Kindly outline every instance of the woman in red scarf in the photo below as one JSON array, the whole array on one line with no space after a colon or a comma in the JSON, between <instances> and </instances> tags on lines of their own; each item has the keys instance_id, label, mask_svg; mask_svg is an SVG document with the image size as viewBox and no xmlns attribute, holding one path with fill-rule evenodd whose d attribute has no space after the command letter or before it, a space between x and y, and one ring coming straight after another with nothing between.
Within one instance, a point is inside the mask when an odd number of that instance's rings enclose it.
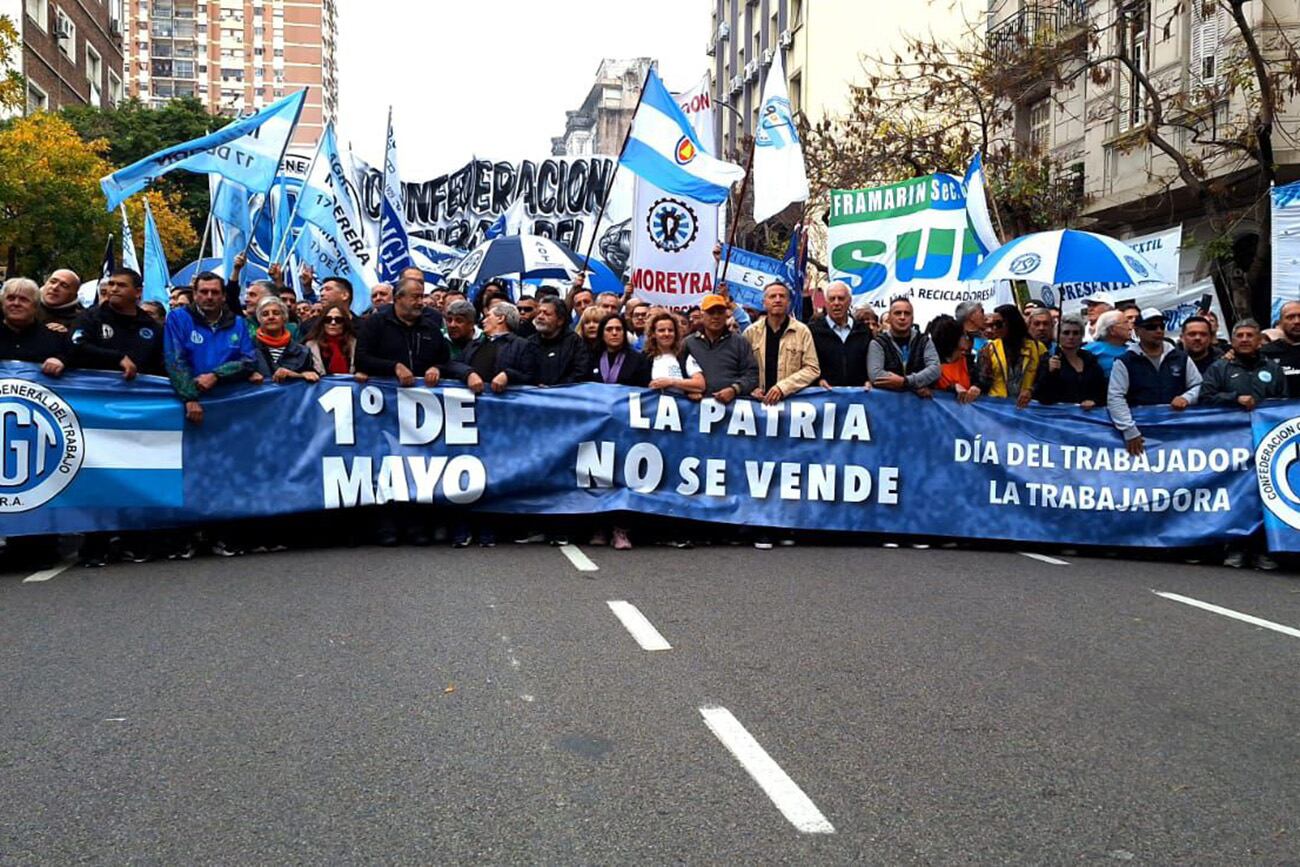
<instances>
[{"instance_id":1,"label":"woman in red scarf","mask_svg":"<svg viewBox=\"0 0 1300 867\"><path fill-rule=\"evenodd\" d=\"M294 341L293 335L288 329L288 307L278 296L263 297L257 304L256 313L258 328L254 335L254 357L257 368L262 377L280 383L300 379L310 382L318 382L320 374L319 364L304 346Z\"/></svg>"},{"instance_id":2,"label":"woman in red scarf","mask_svg":"<svg viewBox=\"0 0 1300 867\"><path fill-rule=\"evenodd\" d=\"M305 343L318 365L326 374L341 375L355 375L357 380L363 381L368 377L355 371L355 356L356 340L354 324L350 311L342 304L334 304L326 307L318 318Z\"/></svg>"}]
</instances>

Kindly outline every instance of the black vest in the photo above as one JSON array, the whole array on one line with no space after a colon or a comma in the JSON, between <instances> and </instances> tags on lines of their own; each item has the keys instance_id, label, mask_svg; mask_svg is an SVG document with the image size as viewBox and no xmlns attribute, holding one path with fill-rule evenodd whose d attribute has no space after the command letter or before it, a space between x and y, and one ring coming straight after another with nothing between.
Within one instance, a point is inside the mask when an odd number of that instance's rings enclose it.
<instances>
[{"instance_id":1,"label":"black vest","mask_svg":"<svg viewBox=\"0 0 1300 867\"><path fill-rule=\"evenodd\" d=\"M1184 350L1174 349L1165 355L1158 371L1146 357L1129 351L1118 359L1125 366L1129 375L1129 387L1126 400L1130 406L1158 405L1167 404L1186 391L1186 370L1190 360Z\"/></svg>"},{"instance_id":2,"label":"black vest","mask_svg":"<svg viewBox=\"0 0 1300 867\"><path fill-rule=\"evenodd\" d=\"M884 367L887 372L903 376L916 373L925 369L925 349L929 339L926 334L917 332L913 334L909 341L908 359L905 365L893 336L886 329L874 338L881 345L884 355Z\"/></svg>"}]
</instances>

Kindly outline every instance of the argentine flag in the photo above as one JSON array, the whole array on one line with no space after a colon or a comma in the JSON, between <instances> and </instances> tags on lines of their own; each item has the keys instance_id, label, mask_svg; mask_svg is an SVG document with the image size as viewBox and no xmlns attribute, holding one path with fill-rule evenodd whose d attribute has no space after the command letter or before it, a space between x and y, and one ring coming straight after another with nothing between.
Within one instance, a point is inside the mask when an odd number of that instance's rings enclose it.
<instances>
[{"instance_id":1,"label":"argentine flag","mask_svg":"<svg viewBox=\"0 0 1300 867\"><path fill-rule=\"evenodd\" d=\"M690 123L659 77L656 69L652 67L646 81L641 103L635 115L629 139L620 158L621 164L640 177L669 193L711 204L721 203L727 199L731 185L744 177L744 170L737 165L720 160L706 153Z\"/></svg>"}]
</instances>

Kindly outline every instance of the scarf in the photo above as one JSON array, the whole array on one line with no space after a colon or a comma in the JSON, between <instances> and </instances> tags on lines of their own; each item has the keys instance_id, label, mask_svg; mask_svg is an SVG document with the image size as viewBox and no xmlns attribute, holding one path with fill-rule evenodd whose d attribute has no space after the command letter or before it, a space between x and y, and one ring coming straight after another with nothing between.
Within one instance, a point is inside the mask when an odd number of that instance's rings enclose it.
<instances>
[{"instance_id":1,"label":"scarf","mask_svg":"<svg viewBox=\"0 0 1300 867\"><path fill-rule=\"evenodd\" d=\"M350 362L341 338L324 337L319 343L320 353L328 374L350 374Z\"/></svg>"},{"instance_id":2,"label":"scarf","mask_svg":"<svg viewBox=\"0 0 1300 867\"><path fill-rule=\"evenodd\" d=\"M266 334L263 330L259 329L255 335L257 340L261 343L269 347L284 349L292 340L292 336L286 329L278 338L273 338Z\"/></svg>"},{"instance_id":3,"label":"scarf","mask_svg":"<svg viewBox=\"0 0 1300 867\"><path fill-rule=\"evenodd\" d=\"M603 381L608 384L616 384L626 356L626 351L619 351L611 363L610 353L606 352L602 353L599 362L599 367Z\"/></svg>"}]
</instances>

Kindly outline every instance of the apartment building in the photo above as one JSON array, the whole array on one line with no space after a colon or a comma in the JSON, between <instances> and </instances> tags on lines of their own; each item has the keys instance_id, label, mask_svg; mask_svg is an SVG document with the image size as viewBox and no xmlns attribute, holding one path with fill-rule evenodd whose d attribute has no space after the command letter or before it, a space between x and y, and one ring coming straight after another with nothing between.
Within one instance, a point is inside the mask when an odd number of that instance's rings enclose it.
<instances>
[{"instance_id":1,"label":"apartment building","mask_svg":"<svg viewBox=\"0 0 1300 867\"><path fill-rule=\"evenodd\" d=\"M53 0L0 0L0 14L8 17L16 27L21 45L12 68L26 79L26 112L56 110L65 106L82 104L100 106L115 105L123 96L122 0Z\"/></svg>"},{"instance_id":2,"label":"apartment building","mask_svg":"<svg viewBox=\"0 0 1300 867\"><path fill-rule=\"evenodd\" d=\"M1197 243L1212 236L1201 206L1177 178L1173 161L1153 145L1136 142L1133 134L1151 118L1140 81L1117 62L1104 62L1101 76L1071 73L1123 50L1164 94L1183 94L1201 119L1192 124L1189 111L1168 110L1169 120L1188 121L1185 129L1168 123L1158 130L1179 152L1204 163L1209 177L1226 186L1242 208L1258 202L1264 193L1247 167L1196 140L1224 135L1249 115L1244 92L1225 96L1224 77L1242 46L1240 34L1226 12L1214 6L1181 0L989 0L987 40L1014 106L1014 138L1021 147L1050 155L1062 164L1081 201L1083 227L1123 237L1183 224L1182 282L1205 278L1210 266ZM1244 11L1267 50L1278 50L1272 34L1300 35L1300 4L1286 0L1245 4ZM1293 140L1299 118L1292 100L1277 121L1289 134L1275 135L1276 161L1285 180L1300 178L1300 152ZM1033 59L1045 50L1065 58L1063 82L1055 83L1035 70ZM1234 228L1234 240L1249 247L1260 226L1248 216ZM1122 13L1128 26L1114 26Z\"/></svg>"},{"instance_id":3,"label":"apartment building","mask_svg":"<svg viewBox=\"0 0 1300 867\"><path fill-rule=\"evenodd\" d=\"M946 39L958 37L971 22L980 22L985 0L911 0L897 3L869 0L708 0L712 6L711 31L705 46L713 76L715 101L724 106L716 120L721 153L743 161L739 144L753 132L761 105L763 80L776 51L782 51L792 109L814 122L846 112L852 85L866 82L862 56L892 56L910 35Z\"/></svg>"},{"instance_id":4,"label":"apartment building","mask_svg":"<svg viewBox=\"0 0 1300 867\"><path fill-rule=\"evenodd\" d=\"M335 0L122 0L126 7L127 66L126 73L128 93L156 106L176 97L193 96L214 113L233 116L264 107L299 89L310 88L293 144L308 148L314 145L325 124L337 116L336 13Z\"/></svg>"},{"instance_id":5,"label":"apartment building","mask_svg":"<svg viewBox=\"0 0 1300 867\"><path fill-rule=\"evenodd\" d=\"M641 57L628 60L604 59L598 68L594 83L578 109L566 112L565 132L552 140L552 156L618 155L627 130L630 126L643 81L653 62L651 58Z\"/></svg>"}]
</instances>

